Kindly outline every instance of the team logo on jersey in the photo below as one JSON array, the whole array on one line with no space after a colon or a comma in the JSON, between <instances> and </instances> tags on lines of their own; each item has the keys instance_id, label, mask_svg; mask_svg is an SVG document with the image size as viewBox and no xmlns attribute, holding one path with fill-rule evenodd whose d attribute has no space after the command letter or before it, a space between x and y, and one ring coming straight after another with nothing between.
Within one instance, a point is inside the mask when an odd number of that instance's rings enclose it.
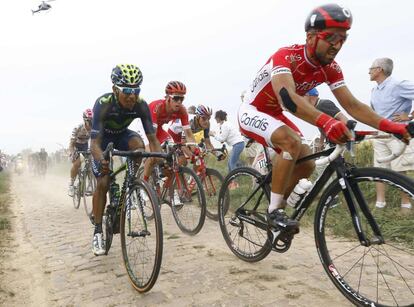
<instances>
[{"instance_id":1,"label":"team logo on jersey","mask_svg":"<svg viewBox=\"0 0 414 307\"><path fill-rule=\"evenodd\" d=\"M258 85L261 82L265 79L268 79L269 77L269 73L265 67L263 70L259 72L259 73L252 83L250 91L253 93L255 89Z\"/></svg>"},{"instance_id":2,"label":"team logo on jersey","mask_svg":"<svg viewBox=\"0 0 414 307\"><path fill-rule=\"evenodd\" d=\"M295 83L297 93L298 92L306 92L312 89L312 88L316 87L321 84L321 82L317 82L313 80L311 82Z\"/></svg>"},{"instance_id":3,"label":"team logo on jersey","mask_svg":"<svg viewBox=\"0 0 414 307\"><path fill-rule=\"evenodd\" d=\"M279 74L287 74L285 73L291 74L291 70L289 68L282 66L277 66L273 68L272 71L271 75L273 76Z\"/></svg>"},{"instance_id":4,"label":"team logo on jersey","mask_svg":"<svg viewBox=\"0 0 414 307\"><path fill-rule=\"evenodd\" d=\"M247 113L243 113L240 121L247 126L253 127L259 129L265 132L269 124L265 118L260 118L259 116L249 117Z\"/></svg>"},{"instance_id":5,"label":"team logo on jersey","mask_svg":"<svg viewBox=\"0 0 414 307\"><path fill-rule=\"evenodd\" d=\"M302 60L302 56L301 58L300 54L290 54L285 56L285 60L289 62L290 63L292 63L297 62Z\"/></svg>"}]
</instances>

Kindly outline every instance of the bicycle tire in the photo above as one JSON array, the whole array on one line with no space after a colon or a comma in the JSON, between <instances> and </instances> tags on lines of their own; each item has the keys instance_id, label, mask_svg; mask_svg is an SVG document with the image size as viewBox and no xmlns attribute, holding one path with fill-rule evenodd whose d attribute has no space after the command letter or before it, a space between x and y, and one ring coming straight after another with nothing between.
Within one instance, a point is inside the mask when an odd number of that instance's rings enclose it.
<instances>
[{"instance_id":1,"label":"bicycle tire","mask_svg":"<svg viewBox=\"0 0 414 307\"><path fill-rule=\"evenodd\" d=\"M220 190L218 207L220 228L223 236L230 250L239 258L247 262L256 262L265 258L272 250L271 242L269 241L267 232L260 229L253 225L238 219L235 211L242 203L246 201L251 194L257 186L257 181L261 179L261 174L255 169L248 167L242 167L232 170L225 178L223 184ZM270 192L267 185L256 192L254 197L244 206L248 208L255 205L255 201L259 203L258 210L250 212L254 215L261 216L264 220L265 211L269 205L268 198ZM235 186L237 182L238 188L230 190L229 185Z\"/></svg>"},{"instance_id":2,"label":"bicycle tire","mask_svg":"<svg viewBox=\"0 0 414 307\"><path fill-rule=\"evenodd\" d=\"M397 199L401 192L406 193L409 198L414 199L414 180L397 173L383 168L356 168L351 170L351 175L348 179L353 191L357 190L361 193L353 193L353 199L359 203L365 202L380 229L384 242L376 243L366 246L361 245L353 225L346 202L342 194L341 184L337 178L326 189L322 195L315 213L315 242L321 262L330 279L345 297L353 303L359 306L414 306L414 238L406 235L413 231L414 212L399 213L401 200ZM387 206L381 209L375 207L377 182L381 182L387 185ZM357 210L361 221L359 227L363 229L368 240L374 241L373 232L361 210L358 204ZM398 227L392 224L398 222Z\"/></svg>"},{"instance_id":3,"label":"bicycle tire","mask_svg":"<svg viewBox=\"0 0 414 307\"><path fill-rule=\"evenodd\" d=\"M181 166L176 174L173 174L174 178L169 191L170 202L173 215L177 225L180 229L183 232L190 235L196 235L202 228L204 224L206 215L206 200L203 187L201 181L193 170L187 167ZM179 183L176 181L178 177Z\"/></svg>"},{"instance_id":4,"label":"bicycle tire","mask_svg":"<svg viewBox=\"0 0 414 307\"><path fill-rule=\"evenodd\" d=\"M74 185L74 193L72 198L74 207L76 209L78 209L80 205L82 196L82 190L81 192L82 187L82 183L80 178L80 174L78 174L76 181Z\"/></svg>"},{"instance_id":5,"label":"bicycle tire","mask_svg":"<svg viewBox=\"0 0 414 307\"><path fill-rule=\"evenodd\" d=\"M202 177L202 183L206 198L206 216L214 221L218 221L218 199L220 188L224 180L224 178L219 171L215 169L207 168L205 176Z\"/></svg>"},{"instance_id":6,"label":"bicycle tire","mask_svg":"<svg viewBox=\"0 0 414 307\"><path fill-rule=\"evenodd\" d=\"M108 211L108 205L107 208L104 213L102 222L104 238L105 242L105 255L108 255L110 249L112 245L114 232L113 231L113 214Z\"/></svg>"},{"instance_id":7,"label":"bicycle tire","mask_svg":"<svg viewBox=\"0 0 414 307\"><path fill-rule=\"evenodd\" d=\"M121 246L124 264L131 283L138 292L147 292L153 287L158 277L161 267L163 248L163 234L161 216L157 197L151 186L146 182L139 179L135 181L133 186L129 188L125 203L122 209L120 226ZM149 238L155 238L155 242L149 245L154 249L153 254L147 244ZM143 273L146 261L150 262L149 267L150 273ZM148 211L152 211L152 219L147 218ZM137 219L133 221L133 215L138 215ZM134 227L133 232L129 231L130 226ZM134 257L135 253L139 256Z\"/></svg>"},{"instance_id":8,"label":"bicycle tire","mask_svg":"<svg viewBox=\"0 0 414 307\"><path fill-rule=\"evenodd\" d=\"M85 176L84 174L83 187L83 191L82 195L85 212L88 217L91 218L93 209L93 201L92 203L93 194L96 188L96 179L92 172L92 170L89 170Z\"/></svg>"}]
</instances>

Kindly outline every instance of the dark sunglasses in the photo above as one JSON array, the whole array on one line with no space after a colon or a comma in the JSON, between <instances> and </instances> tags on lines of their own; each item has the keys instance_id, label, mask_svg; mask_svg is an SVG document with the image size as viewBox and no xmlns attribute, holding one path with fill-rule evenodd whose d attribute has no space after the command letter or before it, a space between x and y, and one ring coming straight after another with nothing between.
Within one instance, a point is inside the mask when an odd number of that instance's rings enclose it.
<instances>
[{"instance_id":1,"label":"dark sunglasses","mask_svg":"<svg viewBox=\"0 0 414 307\"><path fill-rule=\"evenodd\" d=\"M181 102L183 101L185 97L184 96L174 95L169 95L172 99L173 100L176 102Z\"/></svg>"},{"instance_id":2,"label":"dark sunglasses","mask_svg":"<svg viewBox=\"0 0 414 307\"><path fill-rule=\"evenodd\" d=\"M138 87L135 88L125 87L116 86L116 88L120 90L123 94L129 95L133 94L135 95L139 95L141 89Z\"/></svg>"},{"instance_id":3,"label":"dark sunglasses","mask_svg":"<svg viewBox=\"0 0 414 307\"><path fill-rule=\"evenodd\" d=\"M337 45L335 44L340 43L342 44L346 41L348 34L343 35L343 34L328 32L318 32L317 35L318 38L323 40L327 42L332 45Z\"/></svg>"}]
</instances>

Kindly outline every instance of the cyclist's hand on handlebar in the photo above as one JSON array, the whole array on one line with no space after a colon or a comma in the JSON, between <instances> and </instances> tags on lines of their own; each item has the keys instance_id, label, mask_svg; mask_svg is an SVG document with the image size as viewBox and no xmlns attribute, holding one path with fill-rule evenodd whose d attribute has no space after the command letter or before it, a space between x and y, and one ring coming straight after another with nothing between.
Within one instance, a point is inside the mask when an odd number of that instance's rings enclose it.
<instances>
[{"instance_id":1,"label":"cyclist's hand on handlebar","mask_svg":"<svg viewBox=\"0 0 414 307\"><path fill-rule=\"evenodd\" d=\"M393 122L387 119L382 119L379 123L379 130L386 132L391 133L395 135L402 141L407 144L408 144L411 138L413 133L411 130L413 130L413 127L408 125L409 124Z\"/></svg>"},{"instance_id":2,"label":"cyclist's hand on handlebar","mask_svg":"<svg viewBox=\"0 0 414 307\"><path fill-rule=\"evenodd\" d=\"M105 175L109 174L109 161L105 160L106 159L101 159L99 163L100 163L100 172Z\"/></svg>"},{"instance_id":3,"label":"cyclist's hand on handlebar","mask_svg":"<svg viewBox=\"0 0 414 307\"><path fill-rule=\"evenodd\" d=\"M340 144L345 143L353 138L351 133L347 127L344 123L333 118L326 114L322 113L316 120L316 125L324 131L328 139L335 143Z\"/></svg>"}]
</instances>

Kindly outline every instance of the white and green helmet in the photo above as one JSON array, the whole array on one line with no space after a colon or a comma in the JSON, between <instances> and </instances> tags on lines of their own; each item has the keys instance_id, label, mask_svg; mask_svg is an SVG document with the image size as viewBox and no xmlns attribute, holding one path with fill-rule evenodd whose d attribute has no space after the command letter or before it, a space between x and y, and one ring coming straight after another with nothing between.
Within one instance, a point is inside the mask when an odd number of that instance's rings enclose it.
<instances>
[{"instance_id":1,"label":"white and green helmet","mask_svg":"<svg viewBox=\"0 0 414 307\"><path fill-rule=\"evenodd\" d=\"M112 69L111 78L113 84L118 86L139 87L143 81L143 77L142 73L138 67L134 65L130 64L121 64L117 65Z\"/></svg>"}]
</instances>

